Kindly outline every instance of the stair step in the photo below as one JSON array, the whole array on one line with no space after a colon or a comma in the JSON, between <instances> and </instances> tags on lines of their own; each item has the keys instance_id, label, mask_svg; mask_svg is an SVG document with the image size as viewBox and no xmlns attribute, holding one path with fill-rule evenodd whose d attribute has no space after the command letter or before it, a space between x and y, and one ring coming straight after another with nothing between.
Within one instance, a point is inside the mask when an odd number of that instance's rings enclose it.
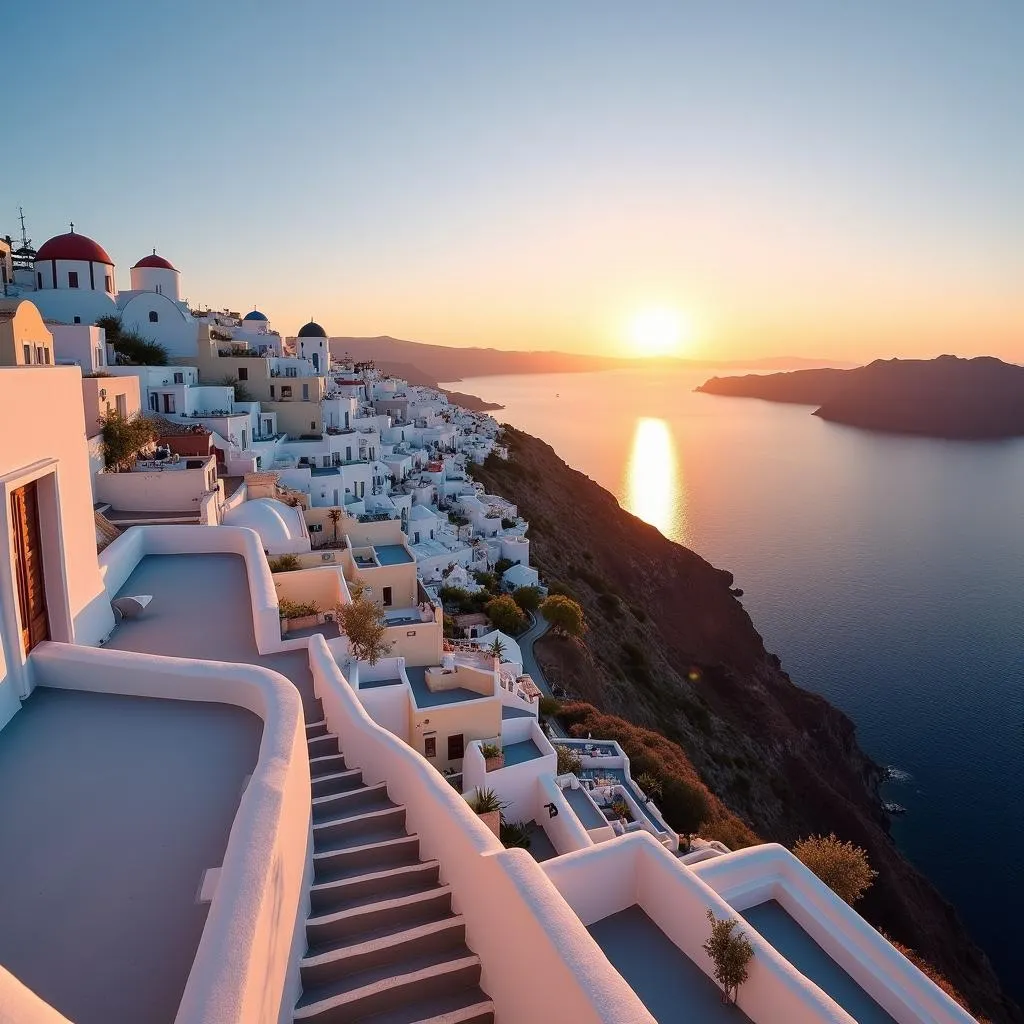
<instances>
[{"instance_id":1,"label":"stair step","mask_svg":"<svg viewBox=\"0 0 1024 1024\"><path fill-rule=\"evenodd\" d=\"M339 978L390 964L397 964L417 956L464 947L465 923L461 916L450 916L442 919L418 924L383 936L370 938L347 945L340 945L328 951L305 956L299 963L303 989L311 989L328 984Z\"/></svg>"},{"instance_id":2,"label":"stair step","mask_svg":"<svg viewBox=\"0 0 1024 1024\"><path fill-rule=\"evenodd\" d=\"M353 813L343 813L324 821L313 823L314 846L315 850L322 850L340 842L350 841L355 837L379 833L389 828L404 830L405 808L388 803L386 806L379 807L373 806L356 808Z\"/></svg>"},{"instance_id":3,"label":"stair step","mask_svg":"<svg viewBox=\"0 0 1024 1024\"><path fill-rule=\"evenodd\" d=\"M494 1024L494 1002L477 986L456 991L447 995L419 1001L394 1011L388 1011L363 1018L360 1024Z\"/></svg>"},{"instance_id":4,"label":"stair step","mask_svg":"<svg viewBox=\"0 0 1024 1024\"><path fill-rule=\"evenodd\" d=\"M463 948L463 955L450 956L448 952L432 956L417 957L402 965L397 973L393 964L352 975L303 995L294 1013L294 1021L311 1022L318 1024L352 1024L370 1015L397 1011L414 1002L449 995L460 990L477 986L480 978L480 959Z\"/></svg>"},{"instance_id":5,"label":"stair step","mask_svg":"<svg viewBox=\"0 0 1024 1024\"><path fill-rule=\"evenodd\" d=\"M407 927L451 913L451 889L447 884L401 894L388 894L386 899L367 899L354 906L340 910L310 915L306 924L306 934L310 953L321 952L323 947L359 937L366 938L371 934L393 930L396 925Z\"/></svg>"},{"instance_id":6,"label":"stair step","mask_svg":"<svg viewBox=\"0 0 1024 1024\"><path fill-rule=\"evenodd\" d=\"M311 760L315 757L341 753L337 737L330 734L324 734L307 739L308 754Z\"/></svg>"},{"instance_id":7,"label":"stair step","mask_svg":"<svg viewBox=\"0 0 1024 1024\"><path fill-rule=\"evenodd\" d=\"M341 877L353 872L417 862L419 858L419 836L400 835L374 841L368 841L346 848L317 852L313 854L314 874L317 881L324 881Z\"/></svg>"},{"instance_id":8,"label":"stair step","mask_svg":"<svg viewBox=\"0 0 1024 1024\"><path fill-rule=\"evenodd\" d=\"M315 883L310 890L311 912L320 913L332 908L339 908L343 905L352 906L356 901L369 897L380 899L391 893L438 885L439 865L437 860L406 865L387 867L374 871L366 871L337 879Z\"/></svg>"},{"instance_id":9,"label":"stair step","mask_svg":"<svg viewBox=\"0 0 1024 1024\"><path fill-rule=\"evenodd\" d=\"M309 758L311 777L318 778L324 775L346 770L344 756L340 753L335 752L314 756L311 753Z\"/></svg>"},{"instance_id":10,"label":"stair step","mask_svg":"<svg viewBox=\"0 0 1024 1024\"><path fill-rule=\"evenodd\" d=\"M334 793L313 797L312 808L314 822L323 821L357 813L360 809L377 808L389 803L386 783L381 783L371 786L362 786Z\"/></svg>"},{"instance_id":11,"label":"stair step","mask_svg":"<svg viewBox=\"0 0 1024 1024\"><path fill-rule=\"evenodd\" d=\"M305 728L307 740L319 736L326 735L328 731L326 721L322 720L306 724Z\"/></svg>"},{"instance_id":12,"label":"stair step","mask_svg":"<svg viewBox=\"0 0 1024 1024\"><path fill-rule=\"evenodd\" d=\"M327 773L311 779L312 796L317 797L345 791L362 786L362 771L358 769L346 769L346 770Z\"/></svg>"}]
</instances>

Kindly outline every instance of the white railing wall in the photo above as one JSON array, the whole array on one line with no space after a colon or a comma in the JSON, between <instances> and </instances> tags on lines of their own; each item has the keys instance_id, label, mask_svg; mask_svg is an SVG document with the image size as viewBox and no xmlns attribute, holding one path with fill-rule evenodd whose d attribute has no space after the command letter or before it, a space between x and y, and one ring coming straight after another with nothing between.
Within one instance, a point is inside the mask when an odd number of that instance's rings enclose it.
<instances>
[{"instance_id":1,"label":"white railing wall","mask_svg":"<svg viewBox=\"0 0 1024 1024\"><path fill-rule=\"evenodd\" d=\"M310 665L330 731L338 735L349 765L360 768L367 783L387 782L391 799L405 806L408 830L419 834L422 855L439 859L444 880L452 886L454 908L466 918L468 944L482 958L483 970L481 985L495 1001L498 1019L513 1021L571 1020L574 1024L652 1024L653 1018L626 982L612 969L575 914L559 898L536 863L524 850L506 850L441 775L412 749L372 721L319 637L312 637L309 646Z\"/></svg>"}]
</instances>

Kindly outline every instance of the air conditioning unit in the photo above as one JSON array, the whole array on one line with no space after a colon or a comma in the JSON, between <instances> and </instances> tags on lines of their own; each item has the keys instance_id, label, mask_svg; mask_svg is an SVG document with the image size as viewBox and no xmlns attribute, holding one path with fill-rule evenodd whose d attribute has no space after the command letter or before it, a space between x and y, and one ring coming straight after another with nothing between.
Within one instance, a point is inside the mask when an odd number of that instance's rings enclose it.
<instances>
[{"instance_id":1,"label":"air conditioning unit","mask_svg":"<svg viewBox=\"0 0 1024 1024\"><path fill-rule=\"evenodd\" d=\"M334 552L326 552L328 553L323 553L321 557L323 562L334 562Z\"/></svg>"}]
</instances>

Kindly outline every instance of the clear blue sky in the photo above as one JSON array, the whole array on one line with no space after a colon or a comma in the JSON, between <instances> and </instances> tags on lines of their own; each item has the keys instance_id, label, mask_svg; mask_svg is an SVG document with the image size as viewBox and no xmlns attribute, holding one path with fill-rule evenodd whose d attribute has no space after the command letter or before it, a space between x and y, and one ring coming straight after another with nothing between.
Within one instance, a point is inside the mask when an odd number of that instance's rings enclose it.
<instances>
[{"instance_id":1,"label":"clear blue sky","mask_svg":"<svg viewBox=\"0 0 1024 1024\"><path fill-rule=\"evenodd\" d=\"M128 267L154 245L178 266L190 301L242 309L258 304L286 334L314 314L332 334L391 334L446 343L622 352L631 315L653 306L680 310L695 322L694 354L732 356L780 353L847 358L954 351L1024 359L1024 7L1021 0L687 3L340 0L188 0L93 4L44 0L11 6L2 19L8 68L0 181L0 231L15 234L17 205L24 204L35 244L74 223L110 250L125 288Z\"/></svg>"}]
</instances>

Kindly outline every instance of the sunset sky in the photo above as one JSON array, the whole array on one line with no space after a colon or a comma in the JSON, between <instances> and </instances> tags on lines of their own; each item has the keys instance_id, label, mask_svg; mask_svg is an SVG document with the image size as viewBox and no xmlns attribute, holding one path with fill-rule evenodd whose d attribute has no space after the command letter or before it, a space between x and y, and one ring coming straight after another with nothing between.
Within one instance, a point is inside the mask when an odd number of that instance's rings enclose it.
<instances>
[{"instance_id":1,"label":"sunset sky","mask_svg":"<svg viewBox=\"0 0 1024 1024\"><path fill-rule=\"evenodd\" d=\"M155 246L182 270L183 293L195 304L261 309L288 335L312 315L334 335L383 334L439 343L628 354L637 317L664 310L680 319L685 355L727 359L786 354L857 361L878 356L989 353L1024 362L1024 2L917 0L848 3L520 2L348 0L58 3L15 4L2 18L9 74L0 169L0 233L17 234L20 203L36 246L70 222L110 250L125 288L130 265Z\"/></svg>"}]
</instances>

